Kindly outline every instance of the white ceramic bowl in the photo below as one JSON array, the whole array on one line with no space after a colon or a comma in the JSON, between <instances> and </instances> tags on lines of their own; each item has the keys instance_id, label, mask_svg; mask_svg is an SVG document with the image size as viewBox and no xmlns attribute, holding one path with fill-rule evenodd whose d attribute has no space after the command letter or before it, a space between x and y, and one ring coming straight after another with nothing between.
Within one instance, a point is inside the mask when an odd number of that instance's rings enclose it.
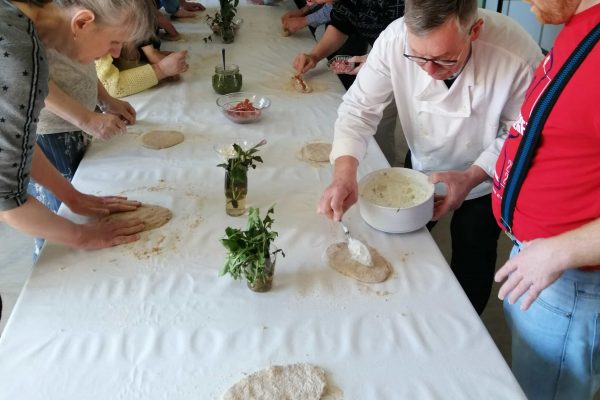
<instances>
[{"instance_id":1,"label":"white ceramic bowl","mask_svg":"<svg viewBox=\"0 0 600 400\"><path fill-rule=\"evenodd\" d=\"M432 219L433 211L434 185L428 182L428 177L424 174L414 170L403 168L387 168L372 172L362 178L358 185L359 197L358 202L361 216L372 227L381 231L392 233L401 233L410 232L422 228Z\"/></svg>"}]
</instances>

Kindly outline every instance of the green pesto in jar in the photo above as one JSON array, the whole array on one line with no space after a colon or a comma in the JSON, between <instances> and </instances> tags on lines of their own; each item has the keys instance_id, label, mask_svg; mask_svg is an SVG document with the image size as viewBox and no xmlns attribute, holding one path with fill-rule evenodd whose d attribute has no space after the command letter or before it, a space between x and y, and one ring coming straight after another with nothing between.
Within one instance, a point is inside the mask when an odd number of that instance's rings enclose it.
<instances>
[{"instance_id":1,"label":"green pesto in jar","mask_svg":"<svg viewBox=\"0 0 600 400\"><path fill-rule=\"evenodd\" d=\"M215 73L212 78L212 85L215 92L222 95L241 91L242 85L242 76L239 72L239 66L231 64L223 68L223 66L215 66Z\"/></svg>"}]
</instances>

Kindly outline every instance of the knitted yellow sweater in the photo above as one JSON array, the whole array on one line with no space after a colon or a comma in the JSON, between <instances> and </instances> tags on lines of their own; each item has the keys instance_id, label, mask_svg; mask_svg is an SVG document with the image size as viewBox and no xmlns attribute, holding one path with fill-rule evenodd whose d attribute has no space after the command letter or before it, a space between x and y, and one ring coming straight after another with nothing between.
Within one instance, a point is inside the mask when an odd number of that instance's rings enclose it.
<instances>
[{"instance_id":1,"label":"knitted yellow sweater","mask_svg":"<svg viewBox=\"0 0 600 400\"><path fill-rule=\"evenodd\" d=\"M137 93L157 85L158 81L155 73L151 65L145 65L121 71L117 67L113 65L113 60L112 55L108 54L96 61L96 70L98 78L110 95L118 98Z\"/></svg>"}]
</instances>

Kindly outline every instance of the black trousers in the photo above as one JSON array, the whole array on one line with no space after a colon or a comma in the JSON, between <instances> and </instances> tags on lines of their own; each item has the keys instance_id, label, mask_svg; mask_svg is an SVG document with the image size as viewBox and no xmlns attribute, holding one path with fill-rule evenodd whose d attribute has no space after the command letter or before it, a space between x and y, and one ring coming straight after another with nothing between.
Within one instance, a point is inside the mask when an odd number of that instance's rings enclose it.
<instances>
[{"instance_id":1,"label":"black trousers","mask_svg":"<svg viewBox=\"0 0 600 400\"><path fill-rule=\"evenodd\" d=\"M490 194L477 198L464 201L460 208L456 209L451 220L450 231L452 246L452 253L450 267L473 306L479 315L483 313L489 299L491 292L497 256L497 247L500 230L493 215ZM407 168L411 168L410 151L405 164ZM433 220L426 227L431 231L436 224Z\"/></svg>"},{"instance_id":2,"label":"black trousers","mask_svg":"<svg viewBox=\"0 0 600 400\"><path fill-rule=\"evenodd\" d=\"M497 246L500 230L493 215L491 203L491 195L489 194L481 197L465 201L452 215L450 231L452 244L452 253L450 267L478 314L482 314L490 297L493 281L497 256Z\"/></svg>"}]
</instances>

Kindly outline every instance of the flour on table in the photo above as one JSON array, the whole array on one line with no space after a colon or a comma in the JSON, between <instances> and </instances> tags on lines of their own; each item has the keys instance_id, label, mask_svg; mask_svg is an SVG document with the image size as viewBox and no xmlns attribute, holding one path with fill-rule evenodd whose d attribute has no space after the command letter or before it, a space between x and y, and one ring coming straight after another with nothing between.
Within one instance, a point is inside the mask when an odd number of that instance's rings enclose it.
<instances>
[{"instance_id":1,"label":"flour on table","mask_svg":"<svg viewBox=\"0 0 600 400\"><path fill-rule=\"evenodd\" d=\"M305 363L297 363L281 366L274 366L257 371L246 377L227 390L223 397L223 400L247 400L251 399L270 400L319 400L323 395L327 384L325 373L323 369L313 365Z\"/></svg>"},{"instance_id":2,"label":"flour on table","mask_svg":"<svg viewBox=\"0 0 600 400\"><path fill-rule=\"evenodd\" d=\"M174 146L184 141L184 137L183 133L176 131L164 131L158 130L144 133L141 137L141 139L143 146L148 148L155 149L162 149Z\"/></svg>"},{"instance_id":3,"label":"flour on table","mask_svg":"<svg viewBox=\"0 0 600 400\"><path fill-rule=\"evenodd\" d=\"M379 254L376 249L368 246L373 264L372 266L368 266L361 263L353 258L349 250L347 242L341 242L330 245L326 250L325 254L328 266L342 274L350 277L362 282L369 283L379 283L388 279L392 272L392 268L388 261Z\"/></svg>"},{"instance_id":4,"label":"flour on table","mask_svg":"<svg viewBox=\"0 0 600 400\"><path fill-rule=\"evenodd\" d=\"M144 231L152 230L160 227L166 224L172 217L172 212L168 209L164 207L156 205L148 205L144 204L135 210L122 212L111 214L103 218L102 221L120 221L128 219L140 219L145 223Z\"/></svg>"},{"instance_id":5,"label":"flour on table","mask_svg":"<svg viewBox=\"0 0 600 400\"><path fill-rule=\"evenodd\" d=\"M318 142L310 143L304 145L301 149L300 153L300 157L303 161L316 162L329 162L329 156L333 147L330 143Z\"/></svg>"}]
</instances>

